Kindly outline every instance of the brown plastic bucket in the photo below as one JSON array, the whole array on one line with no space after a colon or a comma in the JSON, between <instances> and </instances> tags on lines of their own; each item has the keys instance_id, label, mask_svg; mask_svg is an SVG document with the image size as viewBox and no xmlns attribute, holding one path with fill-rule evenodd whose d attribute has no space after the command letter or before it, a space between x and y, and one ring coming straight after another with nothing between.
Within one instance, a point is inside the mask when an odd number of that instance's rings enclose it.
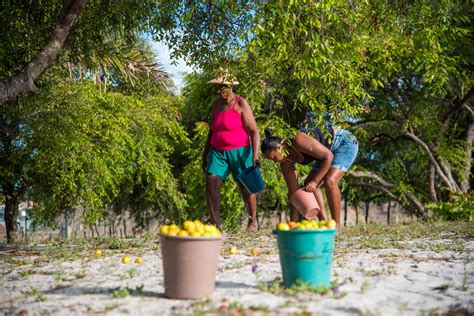
<instances>
[{"instance_id":1,"label":"brown plastic bucket","mask_svg":"<svg viewBox=\"0 0 474 316\"><path fill-rule=\"evenodd\" d=\"M161 235L161 244L164 275L164 279L165 295L170 298L185 299L198 299L211 296L215 288L215 281L217 270L219 253L222 245L222 236L214 237L188 237Z\"/></svg>"},{"instance_id":2,"label":"brown plastic bucket","mask_svg":"<svg viewBox=\"0 0 474 316\"><path fill-rule=\"evenodd\" d=\"M313 192L308 192L301 188L294 193L291 197L290 201L301 215L306 219L315 219L318 214L320 209L317 201L315 196Z\"/></svg>"}]
</instances>

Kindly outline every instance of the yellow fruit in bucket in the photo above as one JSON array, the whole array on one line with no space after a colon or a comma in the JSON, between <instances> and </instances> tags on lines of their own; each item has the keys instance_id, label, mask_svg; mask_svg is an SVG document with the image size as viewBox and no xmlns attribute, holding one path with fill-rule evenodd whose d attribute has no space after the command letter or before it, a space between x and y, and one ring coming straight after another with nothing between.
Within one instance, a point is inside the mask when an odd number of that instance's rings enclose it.
<instances>
[{"instance_id":1,"label":"yellow fruit in bucket","mask_svg":"<svg viewBox=\"0 0 474 316\"><path fill-rule=\"evenodd\" d=\"M288 224L286 223L280 222L279 224L278 222L277 229L278 230L288 230L290 229Z\"/></svg>"},{"instance_id":2,"label":"yellow fruit in bucket","mask_svg":"<svg viewBox=\"0 0 474 316\"><path fill-rule=\"evenodd\" d=\"M168 235L171 236L177 236L180 231L179 228L175 229L170 228L168 232Z\"/></svg>"},{"instance_id":3,"label":"yellow fruit in bucket","mask_svg":"<svg viewBox=\"0 0 474 316\"><path fill-rule=\"evenodd\" d=\"M168 234L170 226L168 225L163 225L160 229L160 233L163 234Z\"/></svg>"},{"instance_id":4,"label":"yellow fruit in bucket","mask_svg":"<svg viewBox=\"0 0 474 316\"><path fill-rule=\"evenodd\" d=\"M327 226L328 228L332 229L336 228L337 225L335 220L332 219L328 221Z\"/></svg>"},{"instance_id":5,"label":"yellow fruit in bucket","mask_svg":"<svg viewBox=\"0 0 474 316\"><path fill-rule=\"evenodd\" d=\"M215 225L205 225L198 220L190 221L192 220L187 220L183 222L182 227L175 224L168 225L164 225L160 228L160 232L165 235L172 236L180 236L184 237L188 236L195 237L217 237L223 235Z\"/></svg>"},{"instance_id":6,"label":"yellow fruit in bucket","mask_svg":"<svg viewBox=\"0 0 474 316\"><path fill-rule=\"evenodd\" d=\"M298 223L297 224L296 229L304 230L307 228L300 222Z\"/></svg>"}]
</instances>

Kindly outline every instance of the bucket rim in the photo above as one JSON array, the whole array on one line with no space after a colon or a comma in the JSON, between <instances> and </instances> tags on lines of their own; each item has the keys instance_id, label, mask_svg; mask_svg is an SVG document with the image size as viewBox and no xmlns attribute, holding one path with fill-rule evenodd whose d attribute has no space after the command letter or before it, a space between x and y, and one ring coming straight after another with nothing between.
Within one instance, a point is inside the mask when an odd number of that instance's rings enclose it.
<instances>
[{"instance_id":1,"label":"bucket rim","mask_svg":"<svg viewBox=\"0 0 474 316\"><path fill-rule=\"evenodd\" d=\"M329 234L334 233L338 230L334 228L335 229L308 229L300 230L302 229L284 230L278 230L276 229L272 230L272 233L276 235L280 234L284 235L285 234L311 234L315 233L320 234Z\"/></svg>"},{"instance_id":2,"label":"bucket rim","mask_svg":"<svg viewBox=\"0 0 474 316\"><path fill-rule=\"evenodd\" d=\"M183 240L195 241L199 241L201 240L203 241L208 240L206 241L213 240L223 240L224 238L224 236L207 236L203 237L203 236L198 237L188 236L173 236L160 233L160 237L172 239Z\"/></svg>"},{"instance_id":3,"label":"bucket rim","mask_svg":"<svg viewBox=\"0 0 474 316\"><path fill-rule=\"evenodd\" d=\"M259 168L258 165L253 165L244 169L238 174L236 178L240 180L243 176L247 175L253 171L254 170Z\"/></svg>"}]
</instances>

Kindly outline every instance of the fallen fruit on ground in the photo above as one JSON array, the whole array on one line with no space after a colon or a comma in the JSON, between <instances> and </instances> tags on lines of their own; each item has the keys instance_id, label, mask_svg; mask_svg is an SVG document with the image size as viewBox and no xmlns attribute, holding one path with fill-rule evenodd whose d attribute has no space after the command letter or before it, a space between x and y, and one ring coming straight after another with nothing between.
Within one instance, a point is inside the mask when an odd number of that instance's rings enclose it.
<instances>
[{"instance_id":1,"label":"fallen fruit on ground","mask_svg":"<svg viewBox=\"0 0 474 316\"><path fill-rule=\"evenodd\" d=\"M253 256L259 256L260 254L260 250L258 248L253 247L250 251Z\"/></svg>"},{"instance_id":2,"label":"fallen fruit on ground","mask_svg":"<svg viewBox=\"0 0 474 316\"><path fill-rule=\"evenodd\" d=\"M144 261L141 257L137 257L135 260L135 263L138 264L143 264L144 262Z\"/></svg>"},{"instance_id":3,"label":"fallen fruit on ground","mask_svg":"<svg viewBox=\"0 0 474 316\"><path fill-rule=\"evenodd\" d=\"M125 256L122 257L122 263L125 264L129 264L131 262L131 258L130 257L125 255Z\"/></svg>"},{"instance_id":4,"label":"fallen fruit on ground","mask_svg":"<svg viewBox=\"0 0 474 316\"><path fill-rule=\"evenodd\" d=\"M96 249L95 252L96 255L102 255L102 250L98 249Z\"/></svg>"},{"instance_id":5,"label":"fallen fruit on ground","mask_svg":"<svg viewBox=\"0 0 474 316\"><path fill-rule=\"evenodd\" d=\"M229 251L230 254L236 254L237 253L237 249L235 247L231 247Z\"/></svg>"}]
</instances>

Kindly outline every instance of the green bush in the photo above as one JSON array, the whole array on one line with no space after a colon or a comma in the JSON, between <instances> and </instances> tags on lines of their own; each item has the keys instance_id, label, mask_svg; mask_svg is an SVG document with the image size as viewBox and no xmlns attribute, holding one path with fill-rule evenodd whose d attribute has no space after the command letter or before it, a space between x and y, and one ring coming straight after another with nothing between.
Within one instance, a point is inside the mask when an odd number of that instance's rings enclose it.
<instances>
[{"instance_id":1,"label":"green bush","mask_svg":"<svg viewBox=\"0 0 474 316\"><path fill-rule=\"evenodd\" d=\"M474 218L474 196L473 192L461 194L452 192L450 195L450 198L448 202L431 203L427 207L433 211L433 217L436 219L453 221L457 220L468 221L472 221Z\"/></svg>"}]
</instances>

